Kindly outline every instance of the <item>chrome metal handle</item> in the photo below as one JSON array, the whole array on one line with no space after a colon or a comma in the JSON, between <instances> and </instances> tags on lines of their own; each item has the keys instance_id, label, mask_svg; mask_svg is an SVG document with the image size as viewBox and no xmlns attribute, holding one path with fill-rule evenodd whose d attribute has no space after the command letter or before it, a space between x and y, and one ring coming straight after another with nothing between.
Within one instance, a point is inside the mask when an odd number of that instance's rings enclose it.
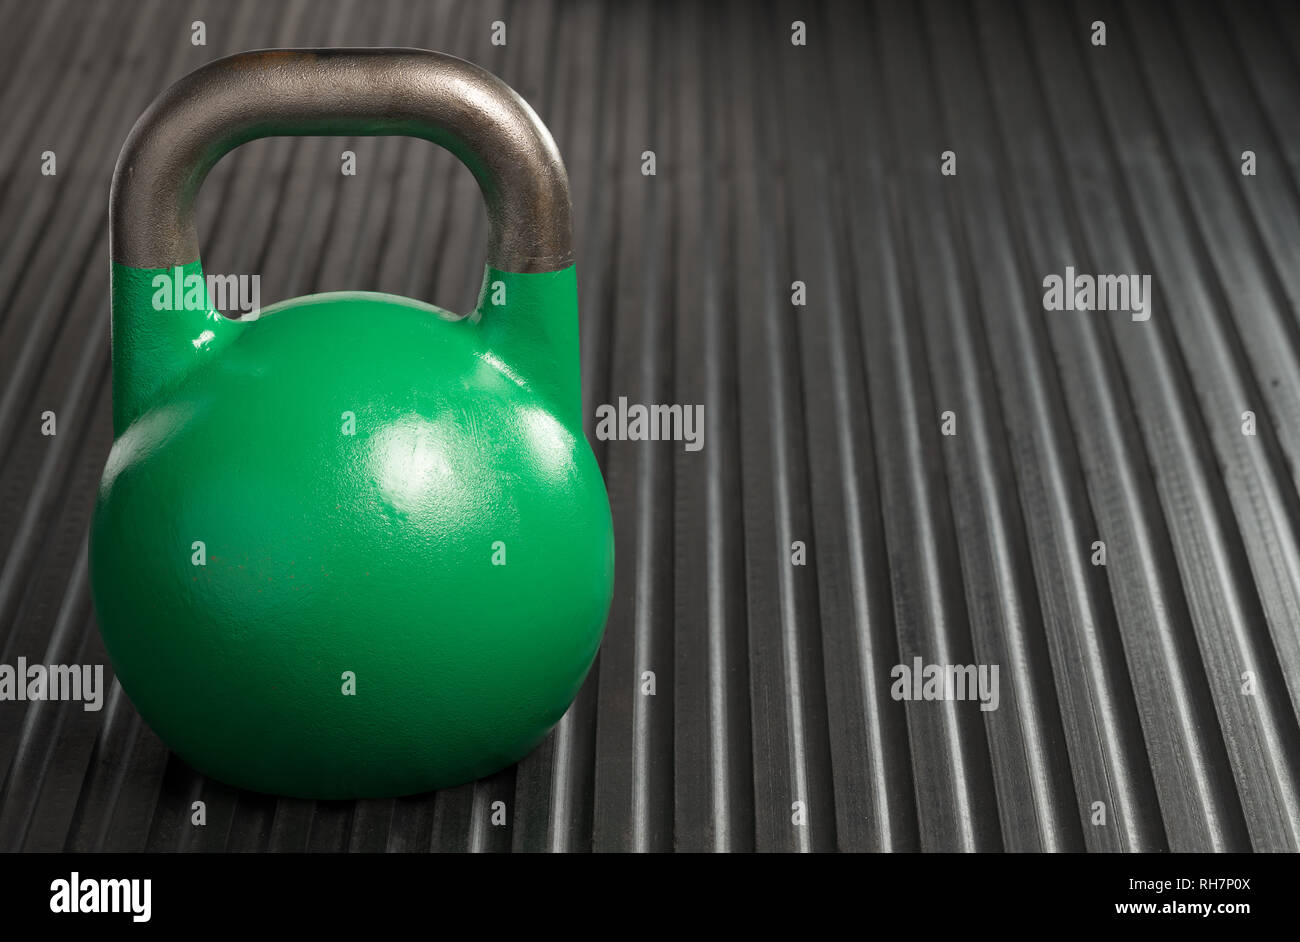
<instances>
[{"instance_id":1,"label":"chrome metal handle","mask_svg":"<svg viewBox=\"0 0 1300 942\"><path fill-rule=\"evenodd\" d=\"M491 226L487 263L504 272L556 271L572 263L571 207L567 174L552 135L524 99L493 74L456 57L419 49L345 48L260 50L216 60L183 77L156 98L130 131L116 166L110 198L110 253L116 262L136 268L166 268L195 261L200 256L195 219L196 196L208 172L227 152L250 140L277 135L406 135L430 140L450 150L471 170L484 194Z\"/></svg>"}]
</instances>

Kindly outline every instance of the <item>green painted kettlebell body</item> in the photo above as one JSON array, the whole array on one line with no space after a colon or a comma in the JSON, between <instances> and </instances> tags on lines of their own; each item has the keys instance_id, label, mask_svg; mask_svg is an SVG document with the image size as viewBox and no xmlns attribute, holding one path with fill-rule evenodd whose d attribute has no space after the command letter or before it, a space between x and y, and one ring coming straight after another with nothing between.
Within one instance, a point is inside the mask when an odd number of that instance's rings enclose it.
<instances>
[{"instance_id":1,"label":"green painted kettlebell body","mask_svg":"<svg viewBox=\"0 0 1300 942\"><path fill-rule=\"evenodd\" d=\"M464 319L410 298L357 292L316 295L275 304L250 321L227 320L210 307L199 261L158 269L122 263L116 246L112 270L115 439L100 486L90 541L91 588L105 644L124 690L149 725L193 768L227 783L269 793L314 798L393 797L458 784L498 770L528 753L568 709L596 655L613 591L613 535L604 481L582 430L575 267L523 272L488 268L478 308ZM284 67L317 69L336 97L355 92L358 71L374 70L364 94L387 93L391 59L439 78L443 69L485 83L467 64L428 52L359 50L351 53L258 53L216 64L221 82L244 82L254 95ZM124 192L150 165L147 141L118 172ZM160 310L172 296L184 299L180 310Z\"/></svg>"},{"instance_id":2,"label":"green painted kettlebell body","mask_svg":"<svg viewBox=\"0 0 1300 942\"><path fill-rule=\"evenodd\" d=\"M577 387L573 268L557 273L488 276L505 285L507 304L458 320L421 302L377 294L345 293L300 298L274 306L250 323L215 320L220 314L195 312L193 339L216 327L223 335L179 349L194 362L137 415L125 415L102 481L90 546L94 596L105 642L123 686L144 718L183 759L214 778L261 791L318 797L397 795L462 783L525 756L567 709L594 659L610 599L613 558L609 507L598 467L582 432ZM543 308L550 335L528 337L513 330ZM125 389L115 398L128 410L135 398ZM131 363L133 351L118 347L119 361Z\"/></svg>"}]
</instances>

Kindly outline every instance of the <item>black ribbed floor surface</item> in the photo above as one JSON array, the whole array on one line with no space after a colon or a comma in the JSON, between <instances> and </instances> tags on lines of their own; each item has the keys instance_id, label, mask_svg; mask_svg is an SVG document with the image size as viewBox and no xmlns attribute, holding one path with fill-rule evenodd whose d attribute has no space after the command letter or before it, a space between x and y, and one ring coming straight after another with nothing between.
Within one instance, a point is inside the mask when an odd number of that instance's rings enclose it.
<instances>
[{"instance_id":1,"label":"black ribbed floor surface","mask_svg":"<svg viewBox=\"0 0 1300 942\"><path fill-rule=\"evenodd\" d=\"M664 849L1295 850L1300 847L1300 187L1300 6L1288 3L758 3L380 2L6 2L0 13L0 662L105 662L87 590L85 535L110 431L106 204L112 164L133 120L167 83L213 57L262 46L411 45L453 52L497 72L529 100L557 136L575 197L587 414L606 401L704 403L706 445L594 441L614 507L619 574L603 649L584 691L552 738L516 767L464 788L395 801L317 804L242 793L200 778L166 750L115 685L101 713L70 703L0 703L0 850L565 850ZM214 171L201 200L207 270L262 273L263 301L345 287L396 291L467 310L480 280L487 224L471 175L431 144L392 139L282 139L248 144ZM1043 310L1043 277L1066 270L1151 274L1151 317ZM911 661L1000 665L1000 704L893 701L889 671ZM344 146L358 153L357 177L338 173ZM190 45L192 20L206 21L207 47ZM807 46L791 45L791 21L806 21ZM40 174L44 150L57 152L57 176ZM206 802L207 825L191 826L192 802ZM957 176L940 174L942 152L955 152ZM57 413L57 435L40 434L44 411ZM507 23L506 46L492 45L493 20ZM807 305L791 304L792 281L805 282ZM1092 45L1094 19L1106 22L1106 46ZM643 671L655 672L657 695L641 694ZM657 174L641 174L645 150L656 152Z\"/></svg>"}]
</instances>

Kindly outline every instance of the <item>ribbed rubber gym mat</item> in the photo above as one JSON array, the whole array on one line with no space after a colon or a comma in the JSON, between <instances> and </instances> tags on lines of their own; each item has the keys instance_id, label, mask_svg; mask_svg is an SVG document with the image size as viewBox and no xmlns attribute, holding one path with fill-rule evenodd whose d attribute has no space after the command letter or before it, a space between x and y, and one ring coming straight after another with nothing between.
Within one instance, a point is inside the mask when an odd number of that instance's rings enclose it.
<instances>
[{"instance_id":1,"label":"ribbed rubber gym mat","mask_svg":"<svg viewBox=\"0 0 1300 942\"><path fill-rule=\"evenodd\" d=\"M513 769L455 790L391 801L305 802L239 792L198 776L166 750L114 683L98 713L68 702L0 702L0 850L1300 850L1300 132L1300 6L1278 3L916 3L276 2L193 3L0 1L0 507L0 663L107 663L87 591L86 530L110 438L106 195L117 152L137 115L169 82L214 57L266 46L403 45L447 51L494 70L530 101L559 141L574 189L587 428L607 479L617 534L617 582L603 649L579 700L545 744ZM487 223L473 179L450 155L418 140L271 139L244 146L214 170L201 198L203 251L210 270L261 274L264 302L340 287L394 291L468 310L482 275ZM704 405L704 444L594 440L594 411L617 401ZM1114 311L1044 310L1045 277L1075 272L1150 275L1149 320ZM922 663L999 665L999 703L894 700L892 670ZM340 150L357 153L357 176L339 174Z\"/></svg>"}]
</instances>

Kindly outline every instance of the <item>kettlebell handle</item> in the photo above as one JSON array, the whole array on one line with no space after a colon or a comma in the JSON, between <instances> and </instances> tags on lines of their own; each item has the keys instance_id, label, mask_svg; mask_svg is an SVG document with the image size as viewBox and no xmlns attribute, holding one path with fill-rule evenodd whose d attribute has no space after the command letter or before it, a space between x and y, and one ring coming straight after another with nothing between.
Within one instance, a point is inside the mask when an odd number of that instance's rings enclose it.
<instances>
[{"instance_id":1,"label":"kettlebell handle","mask_svg":"<svg viewBox=\"0 0 1300 942\"><path fill-rule=\"evenodd\" d=\"M472 171L484 195L491 227L487 264L500 271L526 273L559 271L573 263L570 200L566 170L550 132L523 98L493 74L456 57L419 49L353 48L349 49L278 49L247 52L214 61L179 79L153 102L131 130L115 168L110 197L110 253L115 262L138 269L163 269L194 262L200 257L195 219L196 196L208 172L227 152L250 140L279 135L407 135L433 141L454 153Z\"/></svg>"}]
</instances>

